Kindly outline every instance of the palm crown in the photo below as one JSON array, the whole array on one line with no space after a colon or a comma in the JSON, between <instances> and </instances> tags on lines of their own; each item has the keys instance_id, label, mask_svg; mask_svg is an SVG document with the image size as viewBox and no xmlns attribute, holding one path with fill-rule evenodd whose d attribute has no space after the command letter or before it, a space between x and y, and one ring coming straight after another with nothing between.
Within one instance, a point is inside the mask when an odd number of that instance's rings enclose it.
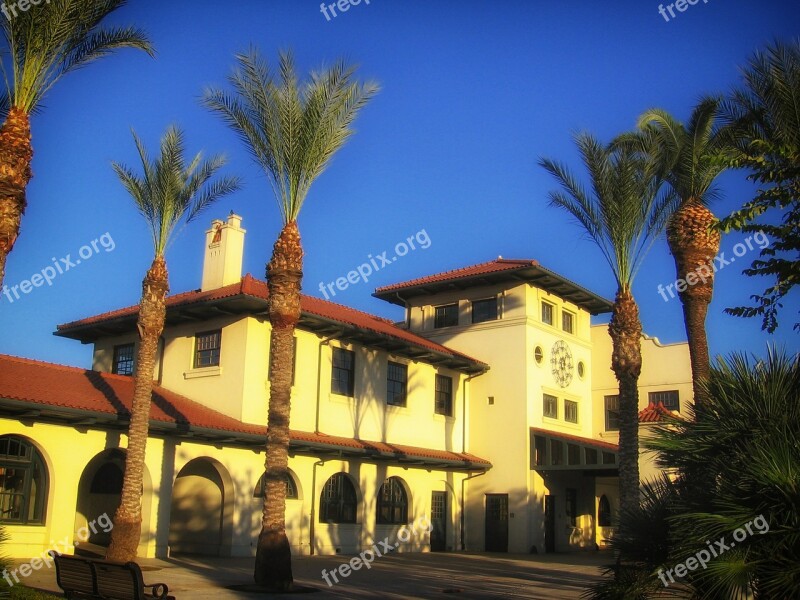
<instances>
[{"instance_id":1,"label":"palm crown","mask_svg":"<svg viewBox=\"0 0 800 600\"><path fill-rule=\"evenodd\" d=\"M324 170L334 154L354 132L351 125L358 112L378 90L378 84L354 82L355 68L346 66L342 60L323 72L312 73L309 81L299 86L291 52L281 52L279 59L279 82L255 49L237 56L238 68L229 78L234 90L233 94L217 89L206 90L203 103L213 111L221 114L226 123L239 134L257 162L265 171L272 186L285 224L296 220L312 183Z\"/></svg>"},{"instance_id":2,"label":"palm crown","mask_svg":"<svg viewBox=\"0 0 800 600\"><path fill-rule=\"evenodd\" d=\"M127 167L115 162L113 167L124 186L132 197L139 211L144 217L150 229L155 255L160 256L165 253L175 227L183 217L189 222L216 200L239 189L240 181L238 177L228 176L209 184L216 173L227 161L219 154L205 161L199 152L188 165L184 158L184 135L176 126L170 126L162 138L159 157L151 161L143 144L134 131L133 135L143 170L141 177Z\"/></svg>"},{"instance_id":3,"label":"palm crown","mask_svg":"<svg viewBox=\"0 0 800 600\"><path fill-rule=\"evenodd\" d=\"M48 0L47 4L32 6L26 11L18 10L12 18L0 18L2 33L9 50L2 63L6 91L0 98L0 114L4 114L12 106L29 113L33 111L53 85L64 75L120 48L138 48L153 56L154 52L143 30L131 27L101 27L101 22L111 13L125 4L125 0Z\"/></svg>"}]
</instances>

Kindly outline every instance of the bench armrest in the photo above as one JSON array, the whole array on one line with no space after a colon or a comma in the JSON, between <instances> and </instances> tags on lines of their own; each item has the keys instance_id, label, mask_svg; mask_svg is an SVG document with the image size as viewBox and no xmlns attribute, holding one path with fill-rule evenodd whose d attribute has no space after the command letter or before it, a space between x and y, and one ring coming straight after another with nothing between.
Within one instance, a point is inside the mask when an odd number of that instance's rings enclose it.
<instances>
[{"instance_id":1,"label":"bench armrest","mask_svg":"<svg viewBox=\"0 0 800 600\"><path fill-rule=\"evenodd\" d=\"M153 584L145 584L144 587L147 588L151 588L151 595L156 598L160 600L165 600L168 598L168 594L169 590L167 585L163 583L157 583Z\"/></svg>"}]
</instances>

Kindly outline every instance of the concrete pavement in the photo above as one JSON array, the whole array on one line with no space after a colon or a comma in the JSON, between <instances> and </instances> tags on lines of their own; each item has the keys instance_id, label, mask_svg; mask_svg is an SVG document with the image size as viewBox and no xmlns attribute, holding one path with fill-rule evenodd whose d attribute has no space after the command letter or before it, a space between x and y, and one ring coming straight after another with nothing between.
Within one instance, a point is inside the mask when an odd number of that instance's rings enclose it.
<instances>
[{"instance_id":1,"label":"concrete pavement","mask_svg":"<svg viewBox=\"0 0 800 600\"><path fill-rule=\"evenodd\" d=\"M350 598L355 599L380 598L393 600L450 598L471 600L497 598L545 600L554 599L577 599L588 585L599 578L602 566L613 561L612 553L602 551L565 554L525 555L474 553L414 553L392 554L376 558L369 569L361 568L344 578L337 569L348 562L352 555L293 557L293 570L296 584L317 590L308 597L320 600ZM253 558L176 557L165 560L153 559L139 559L146 583L165 582L177 600L213 599L228 600L262 597L267 595L231 590L229 586L252 583ZM54 569L41 568L23 581L27 586L58 593ZM329 573L336 571L337 584L329 574L330 587L322 578L322 569ZM295 598L297 594L269 594L274 598ZM24 561L13 561L17 565Z\"/></svg>"}]
</instances>

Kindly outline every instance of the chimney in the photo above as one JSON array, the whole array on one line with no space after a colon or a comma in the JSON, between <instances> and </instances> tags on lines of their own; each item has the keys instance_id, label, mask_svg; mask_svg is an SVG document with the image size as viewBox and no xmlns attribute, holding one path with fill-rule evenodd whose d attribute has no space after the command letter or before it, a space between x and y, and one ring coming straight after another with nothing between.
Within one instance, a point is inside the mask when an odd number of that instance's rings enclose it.
<instances>
[{"instance_id":1,"label":"chimney","mask_svg":"<svg viewBox=\"0 0 800 600\"><path fill-rule=\"evenodd\" d=\"M206 233L206 240L204 256L201 292L240 282L242 275L244 237L245 231L241 227L242 217L234 214L232 210L226 222L216 219L212 221L211 227Z\"/></svg>"}]
</instances>

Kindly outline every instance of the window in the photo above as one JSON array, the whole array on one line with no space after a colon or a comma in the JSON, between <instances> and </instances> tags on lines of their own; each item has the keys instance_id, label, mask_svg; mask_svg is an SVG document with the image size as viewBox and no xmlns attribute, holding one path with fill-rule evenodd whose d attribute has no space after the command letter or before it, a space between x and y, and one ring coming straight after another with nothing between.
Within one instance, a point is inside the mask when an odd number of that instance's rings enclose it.
<instances>
[{"instance_id":1,"label":"window","mask_svg":"<svg viewBox=\"0 0 800 600\"><path fill-rule=\"evenodd\" d=\"M291 384L294 385L295 383L296 356L297 354L297 336L293 337L292 362L292 371ZM273 360L272 355L270 350L269 359L268 377L271 382L273 376L273 366L275 361Z\"/></svg>"},{"instance_id":2,"label":"window","mask_svg":"<svg viewBox=\"0 0 800 600\"><path fill-rule=\"evenodd\" d=\"M113 355L112 373L123 375L133 375L134 359L134 344L132 343L114 346Z\"/></svg>"},{"instance_id":3,"label":"window","mask_svg":"<svg viewBox=\"0 0 800 600\"><path fill-rule=\"evenodd\" d=\"M566 503L565 512L570 526L576 527L577 523L577 490L568 488L566 491Z\"/></svg>"},{"instance_id":4,"label":"window","mask_svg":"<svg viewBox=\"0 0 800 600\"><path fill-rule=\"evenodd\" d=\"M549 394L543 394L543 416L553 418L558 418L558 409L557 411L558 402L557 397Z\"/></svg>"},{"instance_id":5,"label":"window","mask_svg":"<svg viewBox=\"0 0 800 600\"><path fill-rule=\"evenodd\" d=\"M400 477L391 477L384 482L379 491L377 502L377 523L382 524L406 524L408 521L408 502L406 493Z\"/></svg>"},{"instance_id":6,"label":"window","mask_svg":"<svg viewBox=\"0 0 800 600\"><path fill-rule=\"evenodd\" d=\"M577 465L581 464L580 454L581 454L579 445L568 443L567 446L567 464L571 466Z\"/></svg>"},{"instance_id":7,"label":"window","mask_svg":"<svg viewBox=\"0 0 800 600\"><path fill-rule=\"evenodd\" d=\"M355 489L349 477L344 473L337 473L326 482L321 495L320 508L320 522L335 523L356 523L357 501Z\"/></svg>"},{"instance_id":8,"label":"window","mask_svg":"<svg viewBox=\"0 0 800 600\"><path fill-rule=\"evenodd\" d=\"M395 406L406 406L407 380L407 374L408 370L407 365L390 361L388 362L387 385L387 404Z\"/></svg>"},{"instance_id":9,"label":"window","mask_svg":"<svg viewBox=\"0 0 800 600\"><path fill-rule=\"evenodd\" d=\"M43 460L34 446L22 438L15 436L1 436L0 441L0 522L23 524L44 524L44 513L47 495L48 481L47 471Z\"/></svg>"},{"instance_id":10,"label":"window","mask_svg":"<svg viewBox=\"0 0 800 600\"><path fill-rule=\"evenodd\" d=\"M535 464L538 466L547 466L547 438L539 436L535 436Z\"/></svg>"},{"instance_id":11,"label":"window","mask_svg":"<svg viewBox=\"0 0 800 600\"><path fill-rule=\"evenodd\" d=\"M220 362L221 330L206 332L197 334L195 340L195 349L194 368L199 368L215 366L219 366Z\"/></svg>"},{"instance_id":12,"label":"window","mask_svg":"<svg viewBox=\"0 0 800 600\"><path fill-rule=\"evenodd\" d=\"M436 374L435 384L435 413L447 416L452 416L452 378Z\"/></svg>"},{"instance_id":13,"label":"window","mask_svg":"<svg viewBox=\"0 0 800 600\"><path fill-rule=\"evenodd\" d=\"M543 323L553 326L554 322L554 307L552 304L543 301L541 304L541 319Z\"/></svg>"},{"instance_id":14,"label":"window","mask_svg":"<svg viewBox=\"0 0 800 600\"><path fill-rule=\"evenodd\" d=\"M568 422L574 423L578 423L578 403L574 401L566 400L565 398L564 405L564 420Z\"/></svg>"},{"instance_id":15,"label":"window","mask_svg":"<svg viewBox=\"0 0 800 600\"><path fill-rule=\"evenodd\" d=\"M660 401L666 409L678 411L679 409L679 392L676 390L669 390L671 391L649 392L649 403L657 405Z\"/></svg>"},{"instance_id":16,"label":"window","mask_svg":"<svg viewBox=\"0 0 800 600\"><path fill-rule=\"evenodd\" d=\"M608 395L604 397L605 405L605 425L606 431L618 431L620 427L619 400L619 395Z\"/></svg>"},{"instance_id":17,"label":"window","mask_svg":"<svg viewBox=\"0 0 800 600\"><path fill-rule=\"evenodd\" d=\"M551 461L551 465L557 466L558 465L562 465L564 461L563 456L563 444L560 440L550 439Z\"/></svg>"},{"instance_id":18,"label":"window","mask_svg":"<svg viewBox=\"0 0 800 600\"><path fill-rule=\"evenodd\" d=\"M536 346L534 350L534 357L536 364L541 365L543 360L544 354L543 350L541 346Z\"/></svg>"},{"instance_id":19,"label":"window","mask_svg":"<svg viewBox=\"0 0 800 600\"><path fill-rule=\"evenodd\" d=\"M331 393L352 397L354 396L354 360L355 356L354 352L340 348L334 347L332 357L332 372Z\"/></svg>"},{"instance_id":20,"label":"window","mask_svg":"<svg viewBox=\"0 0 800 600\"><path fill-rule=\"evenodd\" d=\"M604 527L608 527L612 526L612 520L610 503L606 495L602 495L600 498L598 508L598 526Z\"/></svg>"},{"instance_id":21,"label":"window","mask_svg":"<svg viewBox=\"0 0 800 600\"><path fill-rule=\"evenodd\" d=\"M452 304L435 307L435 315L434 328L439 328L458 325L458 303L454 303Z\"/></svg>"},{"instance_id":22,"label":"window","mask_svg":"<svg viewBox=\"0 0 800 600\"><path fill-rule=\"evenodd\" d=\"M575 315L567 311L562 311L562 328L565 332L570 333L574 333L574 323Z\"/></svg>"},{"instance_id":23,"label":"window","mask_svg":"<svg viewBox=\"0 0 800 600\"><path fill-rule=\"evenodd\" d=\"M287 472L285 476L286 492L286 499L297 499L299 498L295 481L291 474ZM253 497L263 499L266 492L266 471L259 479L255 487Z\"/></svg>"},{"instance_id":24,"label":"window","mask_svg":"<svg viewBox=\"0 0 800 600\"><path fill-rule=\"evenodd\" d=\"M498 316L497 303L497 297L493 298L475 301L472 302L472 323L479 323L493 320L497 320Z\"/></svg>"},{"instance_id":25,"label":"window","mask_svg":"<svg viewBox=\"0 0 800 600\"><path fill-rule=\"evenodd\" d=\"M577 367L577 372L580 378L583 379L585 375L585 365L583 361L579 361Z\"/></svg>"}]
</instances>

